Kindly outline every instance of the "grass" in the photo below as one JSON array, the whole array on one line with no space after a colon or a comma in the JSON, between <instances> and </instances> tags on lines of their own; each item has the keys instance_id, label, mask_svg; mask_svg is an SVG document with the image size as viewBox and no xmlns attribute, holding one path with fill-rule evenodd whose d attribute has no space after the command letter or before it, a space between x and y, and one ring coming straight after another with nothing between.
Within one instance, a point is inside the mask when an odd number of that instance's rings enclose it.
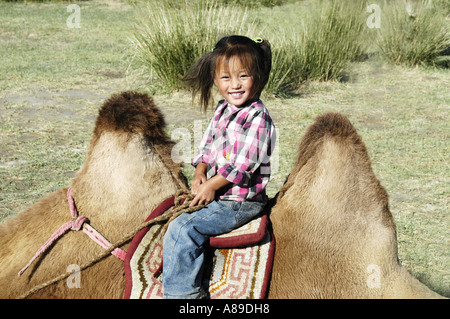
<instances>
[{"instance_id":1,"label":"grass","mask_svg":"<svg viewBox=\"0 0 450 319\"><path fill-rule=\"evenodd\" d=\"M226 34L250 34L255 32L253 20L246 10L240 7L230 6L223 7L214 1L203 1L192 3L186 0L186 4L181 9L163 5L158 2L149 2L146 7L136 7L143 11L138 20L132 39L138 59L151 72L155 72L156 81L163 84L167 89L176 89L182 87L180 79L187 71L196 59L202 55L212 50L218 38ZM218 24L217 21L225 21Z\"/></svg>"},{"instance_id":2,"label":"grass","mask_svg":"<svg viewBox=\"0 0 450 319\"><path fill-rule=\"evenodd\" d=\"M133 33L133 42L136 53L143 66L155 74L155 80L171 90L183 87L180 80L197 58L210 50L222 36L232 34L244 34L252 38L263 37L273 45L273 72L266 87L265 94L279 96L288 94L296 89L307 80L327 80L340 78L347 63L362 54L362 30L364 25L362 1L355 5L349 1L318 1L311 3L291 3L288 8L295 13L297 21L302 21L300 29L283 23L275 29L267 28L267 19L274 9L251 9L238 5L230 4L225 6L216 1L204 0L193 2L176 1L179 6L174 7L171 0L170 5L151 2L144 8L140 2L137 7L143 12L137 20L136 29Z\"/></svg>"},{"instance_id":3,"label":"grass","mask_svg":"<svg viewBox=\"0 0 450 319\"><path fill-rule=\"evenodd\" d=\"M67 29L67 3L0 3L0 76L0 219L18 213L51 191L66 185L83 163L99 106L110 94L127 89L135 89L154 93L155 100L167 117L169 135L179 129L189 130L193 136L194 120L202 119L204 130L210 118L199 111L199 107L190 105L190 94L182 91L162 90L160 86L151 83L152 76L138 63L133 62L134 54L129 39L137 12L132 7L116 1L81 1L81 29ZM450 297L449 222L449 100L449 70L422 66L413 68L392 64L376 55L362 62L350 62L344 67L345 81L305 81L295 95L288 98L268 98L264 100L270 111L280 135L280 169L270 181L268 191L272 197L282 185L295 160L297 144L314 117L328 110L337 111L346 114L358 130L368 148L375 174L389 193L391 210L396 222L399 245L399 257L405 267L436 291ZM301 29L301 24L293 9L297 4L289 4L271 8L251 8L250 14L266 21L265 33L275 33L289 25ZM183 171L192 179L193 169L187 164Z\"/></svg>"},{"instance_id":4,"label":"grass","mask_svg":"<svg viewBox=\"0 0 450 319\"><path fill-rule=\"evenodd\" d=\"M180 80L196 59L203 54L210 51L212 47L224 34L244 34L250 37L264 37L273 44L273 64L274 68L265 90L266 96L287 96L308 80L328 81L342 78L349 63L363 57L368 46L367 37L375 37L368 30L366 22L366 2L345 0L337 1L325 0L289 2L285 5L267 8L255 8L253 2L244 5L239 1L198 0L193 2L184 0L169 0L162 2L149 2L145 8L142 2L136 1L137 9L142 13L137 20L133 38L134 48L143 66L155 75L154 80L170 90L182 88L183 84ZM445 64L447 60L437 61L437 57L450 45L449 25L445 17L447 10L442 1L412 4L408 13L404 3L394 3L385 1L381 10L383 23L374 40L377 50L393 63L411 66L422 64ZM284 10L282 14L287 16L275 23L267 23L271 16L280 17L273 12ZM294 24L290 23L292 19L296 20Z\"/></svg>"},{"instance_id":5,"label":"grass","mask_svg":"<svg viewBox=\"0 0 450 319\"><path fill-rule=\"evenodd\" d=\"M294 0L215 0L215 2L221 6L230 5L236 7L241 7L254 8L263 6L268 7L272 7L284 4L285 3L291 2ZM186 9L185 0L158 0L158 4L163 6L167 8L175 8L179 9L181 8ZM140 5L150 2L146 0L127 0L128 3L135 5ZM204 0L192 0L187 3L190 5L197 5L200 3L204 2Z\"/></svg>"},{"instance_id":6,"label":"grass","mask_svg":"<svg viewBox=\"0 0 450 319\"><path fill-rule=\"evenodd\" d=\"M405 8L405 3L384 4L383 9L383 22L377 40L377 46L385 57L393 63L414 66L422 64L433 64L440 53L450 46L450 26L446 19L447 12L440 6L436 6L431 2L420 2L411 3Z\"/></svg>"}]
</instances>

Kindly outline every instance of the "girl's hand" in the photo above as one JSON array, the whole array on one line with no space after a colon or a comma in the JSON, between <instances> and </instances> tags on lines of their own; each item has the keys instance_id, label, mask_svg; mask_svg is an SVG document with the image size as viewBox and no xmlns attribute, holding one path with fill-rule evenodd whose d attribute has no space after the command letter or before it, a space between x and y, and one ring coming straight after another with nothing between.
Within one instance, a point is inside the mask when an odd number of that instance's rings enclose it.
<instances>
[{"instance_id":1,"label":"girl's hand","mask_svg":"<svg viewBox=\"0 0 450 319\"><path fill-rule=\"evenodd\" d=\"M203 163L199 163L196 168L194 175L194 177L191 183L191 192L193 195L197 195L200 185L204 184L207 180L206 173L207 165Z\"/></svg>"},{"instance_id":2,"label":"girl's hand","mask_svg":"<svg viewBox=\"0 0 450 319\"><path fill-rule=\"evenodd\" d=\"M206 183L207 180L206 175L202 174L198 174L200 175L195 175L194 179L192 180L191 187L191 192L193 195L197 195L199 191L200 186L205 183Z\"/></svg>"},{"instance_id":3,"label":"girl's hand","mask_svg":"<svg viewBox=\"0 0 450 319\"><path fill-rule=\"evenodd\" d=\"M196 194L193 193L195 196L189 206L192 207L198 205L206 205L215 199L215 194L217 190L224 186L230 183L226 178L219 174L206 181L200 184L196 190Z\"/></svg>"},{"instance_id":4,"label":"girl's hand","mask_svg":"<svg viewBox=\"0 0 450 319\"><path fill-rule=\"evenodd\" d=\"M199 186L196 190L195 196L189 206L192 207L198 205L206 205L213 201L215 197L215 193L216 191L213 186L212 183L205 182L200 185Z\"/></svg>"}]
</instances>

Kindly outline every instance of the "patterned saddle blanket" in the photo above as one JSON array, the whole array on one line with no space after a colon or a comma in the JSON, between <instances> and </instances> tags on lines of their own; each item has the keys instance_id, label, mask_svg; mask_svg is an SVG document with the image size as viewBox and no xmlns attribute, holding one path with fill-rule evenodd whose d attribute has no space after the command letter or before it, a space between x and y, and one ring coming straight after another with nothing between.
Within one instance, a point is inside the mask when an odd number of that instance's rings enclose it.
<instances>
[{"instance_id":1,"label":"patterned saddle blanket","mask_svg":"<svg viewBox=\"0 0 450 319\"><path fill-rule=\"evenodd\" d=\"M269 219L267 214L263 214L237 229L229 233L210 238L209 256L205 265L204 280L209 287L210 298L215 299L225 298L230 299L260 299L266 297L273 262L275 246L275 240L269 226ZM162 245L159 235L164 225L156 224L139 231L135 236L130 244L124 263L126 280L124 299L155 299L162 298ZM150 220L157 217L173 206L174 198L172 197L163 202L146 220Z\"/></svg>"}]
</instances>

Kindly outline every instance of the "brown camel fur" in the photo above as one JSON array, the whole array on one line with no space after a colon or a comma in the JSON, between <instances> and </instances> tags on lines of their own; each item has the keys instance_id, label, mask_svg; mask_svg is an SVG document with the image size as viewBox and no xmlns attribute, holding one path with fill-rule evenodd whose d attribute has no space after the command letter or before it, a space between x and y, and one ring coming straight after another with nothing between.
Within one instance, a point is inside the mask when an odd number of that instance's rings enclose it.
<instances>
[{"instance_id":1,"label":"brown camel fur","mask_svg":"<svg viewBox=\"0 0 450 319\"><path fill-rule=\"evenodd\" d=\"M436 296L399 266L397 259L397 247L394 222L388 208L387 195L374 176L366 150L355 130L345 117L337 114L327 114L320 118L308 131L301 143L298 160L285 185L280 192L271 216L277 243L274 267L269 297L274 298L379 298ZM80 215L88 217L91 225L114 243L139 226L158 204L178 191L187 189L187 183L178 165L174 164L169 155L174 144L164 133L164 119L149 97L135 92L125 92L113 96L105 102L99 113L86 161L71 183L74 198ZM17 273L56 229L71 218L65 188L48 196L24 212L9 219L0 225L0 298L14 298L25 293L37 285L68 272L69 265L82 265L102 253L103 249L81 232L70 231L60 239L19 278ZM110 256L80 273L80 288L72 288L63 280L34 294L31 298L122 298L125 288L123 262L114 256Z\"/></svg>"},{"instance_id":2,"label":"brown camel fur","mask_svg":"<svg viewBox=\"0 0 450 319\"><path fill-rule=\"evenodd\" d=\"M133 92L125 92L113 96L105 102L99 113L86 161L71 183L74 199L80 215L88 218L91 225L112 243L116 242L139 226L158 204L181 189L186 189L187 184L179 165L175 165L171 159L170 154L173 144L164 131L164 118L149 96ZM15 298L25 293L37 285L71 271L69 266L73 264L80 266L102 253L103 249L82 232L70 231L57 241L46 254L34 262L20 278L17 273L28 261L55 230L71 219L65 188L49 195L27 210L9 219L0 225L0 298ZM31 297L40 298L122 298L125 286L123 262L114 256L109 256L95 265L81 272L80 280L81 288L68 288L66 279L40 291Z\"/></svg>"},{"instance_id":3,"label":"brown camel fur","mask_svg":"<svg viewBox=\"0 0 450 319\"><path fill-rule=\"evenodd\" d=\"M398 262L396 232L396 226L389 209L387 193L373 173L370 160L364 144L353 126L345 116L334 113L328 113L318 118L308 130L300 144L297 161L287 181L280 191L276 203L271 212L271 219L277 245L269 297L274 298L432 298L440 297L410 275Z\"/></svg>"}]
</instances>

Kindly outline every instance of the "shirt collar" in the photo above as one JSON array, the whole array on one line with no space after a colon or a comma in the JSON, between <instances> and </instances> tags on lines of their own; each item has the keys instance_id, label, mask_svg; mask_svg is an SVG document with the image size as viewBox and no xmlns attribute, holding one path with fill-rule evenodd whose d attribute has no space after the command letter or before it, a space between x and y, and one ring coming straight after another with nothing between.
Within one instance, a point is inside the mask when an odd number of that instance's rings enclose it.
<instances>
[{"instance_id":1,"label":"shirt collar","mask_svg":"<svg viewBox=\"0 0 450 319\"><path fill-rule=\"evenodd\" d=\"M218 103L222 103L221 107L220 108L220 112L222 112L223 111L225 107L229 106L230 112L230 114L232 114L241 110L246 107L251 105L254 103L258 102L263 103L259 100L261 99L251 99L247 101L243 104L239 106L234 106L236 105L231 104L225 99Z\"/></svg>"}]
</instances>

